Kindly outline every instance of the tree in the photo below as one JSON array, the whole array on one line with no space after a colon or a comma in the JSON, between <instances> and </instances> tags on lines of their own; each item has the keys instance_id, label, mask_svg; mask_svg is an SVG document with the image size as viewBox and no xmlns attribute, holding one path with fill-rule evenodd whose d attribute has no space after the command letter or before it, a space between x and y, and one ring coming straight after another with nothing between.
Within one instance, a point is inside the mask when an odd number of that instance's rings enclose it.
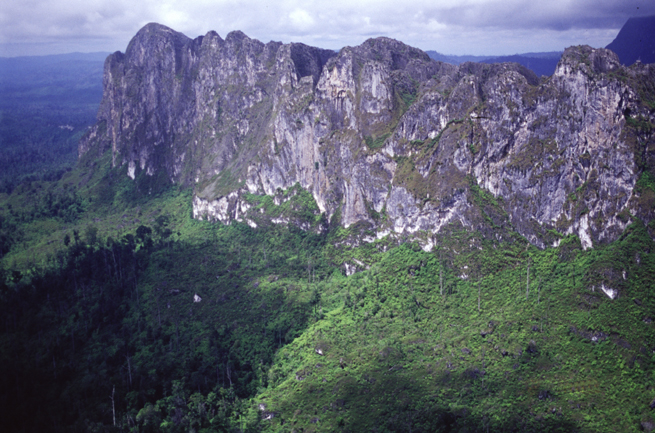
<instances>
[{"instance_id":1,"label":"tree","mask_svg":"<svg viewBox=\"0 0 655 433\"><path fill-rule=\"evenodd\" d=\"M528 258L527 270L526 279L526 302L528 299L529 293L529 289L530 271L530 259Z\"/></svg>"},{"instance_id":2,"label":"tree","mask_svg":"<svg viewBox=\"0 0 655 433\"><path fill-rule=\"evenodd\" d=\"M156 218L154 227L155 231L160 243L165 243L172 234L171 229L167 226L169 226L170 220L168 216L164 215L161 215Z\"/></svg>"},{"instance_id":3,"label":"tree","mask_svg":"<svg viewBox=\"0 0 655 433\"><path fill-rule=\"evenodd\" d=\"M142 225L140 225L136 231L136 239L141 245L147 249L152 246L152 238L151 240L152 228Z\"/></svg>"},{"instance_id":4,"label":"tree","mask_svg":"<svg viewBox=\"0 0 655 433\"><path fill-rule=\"evenodd\" d=\"M98 228L92 225L90 225L86 228L85 235L86 243L90 246L95 246L98 242Z\"/></svg>"}]
</instances>

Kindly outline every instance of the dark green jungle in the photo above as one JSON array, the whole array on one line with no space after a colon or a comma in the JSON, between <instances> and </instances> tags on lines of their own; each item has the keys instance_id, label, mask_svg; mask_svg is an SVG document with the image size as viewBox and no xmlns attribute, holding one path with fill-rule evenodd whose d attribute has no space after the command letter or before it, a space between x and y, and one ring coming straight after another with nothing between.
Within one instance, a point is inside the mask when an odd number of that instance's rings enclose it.
<instances>
[{"instance_id":1,"label":"dark green jungle","mask_svg":"<svg viewBox=\"0 0 655 433\"><path fill-rule=\"evenodd\" d=\"M498 200L470 180L471 201L490 230L503 230L502 242L453 224L434 236L437 247L427 253L409 239L383 239L353 247L349 241L367 227L342 228L338 212L328 221L309 194L298 186L283 192L290 199L277 206L271 197L249 196L250 204L270 217L291 217L312 227L304 231L293 225L263 224L256 228L237 222L225 225L192 219L191 190L140 173L133 182L123 168L111 168L110 154L75 161L75 141L93 121L80 106L60 108L80 114L80 124L62 129L55 118L40 124L38 118L59 113L34 105L35 117L5 105L1 116L3 172L0 199L0 425L5 432L314 432L605 432L650 430L654 425L655 369L655 220L646 226L636 218L616 241L584 251L577 236L562 237L558 248L537 249L512 230ZM644 167L638 185L641 197L655 206L655 167ZM48 125L66 135L45 146L33 124ZM599 287L610 281L621 295L611 300ZM347 277L342 262L361 262L360 271ZM634 124L635 134L654 125ZM18 169L22 157L36 162ZM31 148L21 144L30 131Z\"/></svg>"}]
</instances>

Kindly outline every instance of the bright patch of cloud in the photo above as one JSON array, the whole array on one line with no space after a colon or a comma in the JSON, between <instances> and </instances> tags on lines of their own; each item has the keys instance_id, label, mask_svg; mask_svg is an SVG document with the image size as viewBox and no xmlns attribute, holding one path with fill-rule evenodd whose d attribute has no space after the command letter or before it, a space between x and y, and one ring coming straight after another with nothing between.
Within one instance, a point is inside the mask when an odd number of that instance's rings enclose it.
<instances>
[{"instance_id":1,"label":"bright patch of cloud","mask_svg":"<svg viewBox=\"0 0 655 433\"><path fill-rule=\"evenodd\" d=\"M315 26L315 22L311 15L306 11L302 9L295 9L288 15L291 25L297 30L302 32L306 32L310 30Z\"/></svg>"}]
</instances>

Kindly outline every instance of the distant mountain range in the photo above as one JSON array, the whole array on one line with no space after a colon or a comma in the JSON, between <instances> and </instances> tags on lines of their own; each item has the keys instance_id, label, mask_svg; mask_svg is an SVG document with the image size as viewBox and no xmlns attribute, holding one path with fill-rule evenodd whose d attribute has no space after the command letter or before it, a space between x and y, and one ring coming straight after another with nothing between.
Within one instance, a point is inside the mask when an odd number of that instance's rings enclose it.
<instances>
[{"instance_id":1,"label":"distant mountain range","mask_svg":"<svg viewBox=\"0 0 655 433\"><path fill-rule=\"evenodd\" d=\"M0 106L5 108L17 105L47 103L58 105L88 103L97 107L102 96L102 78L104 61L109 53L100 52L96 53L75 53L41 56L8 57L0 57Z\"/></svg>"},{"instance_id":2,"label":"distant mountain range","mask_svg":"<svg viewBox=\"0 0 655 433\"><path fill-rule=\"evenodd\" d=\"M643 63L655 63L655 16L646 17L630 18L624 25L614 40L606 48L615 52L619 57L621 63L625 65L630 65L639 60Z\"/></svg>"},{"instance_id":3,"label":"distant mountain range","mask_svg":"<svg viewBox=\"0 0 655 433\"><path fill-rule=\"evenodd\" d=\"M433 51L425 51L432 59L456 65L466 62L472 62L492 64L496 63L513 62L518 63L532 70L537 75L552 75L563 52L536 52L512 55L513 56L465 56L446 55Z\"/></svg>"},{"instance_id":4,"label":"distant mountain range","mask_svg":"<svg viewBox=\"0 0 655 433\"><path fill-rule=\"evenodd\" d=\"M631 18L625 23L612 43L605 47L617 53L622 64L629 66L638 60L644 63L655 63L655 16L645 17ZM563 52L535 52L505 56L498 56L446 55L432 50L426 52L432 59L456 65L466 62L491 63L513 62L518 63L532 70L537 75L552 75Z\"/></svg>"}]
</instances>

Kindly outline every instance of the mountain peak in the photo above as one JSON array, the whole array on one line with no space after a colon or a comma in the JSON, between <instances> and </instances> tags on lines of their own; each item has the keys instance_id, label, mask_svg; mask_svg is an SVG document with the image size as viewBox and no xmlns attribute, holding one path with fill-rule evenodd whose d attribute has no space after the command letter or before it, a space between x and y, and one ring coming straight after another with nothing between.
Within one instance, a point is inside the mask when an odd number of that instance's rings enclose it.
<instances>
[{"instance_id":1,"label":"mountain peak","mask_svg":"<svg viewBox=\"0 0 655 433\"><path fill-rule=\"evenodd\" d=\"M556 74L562 74L562 68L585 68L588 73L603 73L611 71L620 66L619 59L616 53L608 49L598 48L594 48L587 45L568 47L564 52L559 62L556 70Z\"/></svg>"},{"instance_id":2,"label":"mountain peak","mask_svg":"<svg viewBox=\"0 0 655 433\"><path fill-rule=\"evenodd\" d=\"M386 37L378 37L369 39L359 46L355 48L359 54L372 60L382 60L389 63L393 69L403 69L409 60L414 59L422 61L430 61L429 55L420 49L410 46L400 41Z\"/></svg>"},{"instance_id":3,"label":"mountain peak","mask_svg":"<svg viewBox=\"0 0 655 433\"><path fill-rule=\"evenodd\" d=\"M139 30L129 43L125 53L126 55L131 56L135 55L139 58L139 53L142 54L155 50L159 51L163 50L172 43L174 45L180 45L192 40L185 35L166 26L156 23L148 23Z\"/></svg>"}]
</instances>

